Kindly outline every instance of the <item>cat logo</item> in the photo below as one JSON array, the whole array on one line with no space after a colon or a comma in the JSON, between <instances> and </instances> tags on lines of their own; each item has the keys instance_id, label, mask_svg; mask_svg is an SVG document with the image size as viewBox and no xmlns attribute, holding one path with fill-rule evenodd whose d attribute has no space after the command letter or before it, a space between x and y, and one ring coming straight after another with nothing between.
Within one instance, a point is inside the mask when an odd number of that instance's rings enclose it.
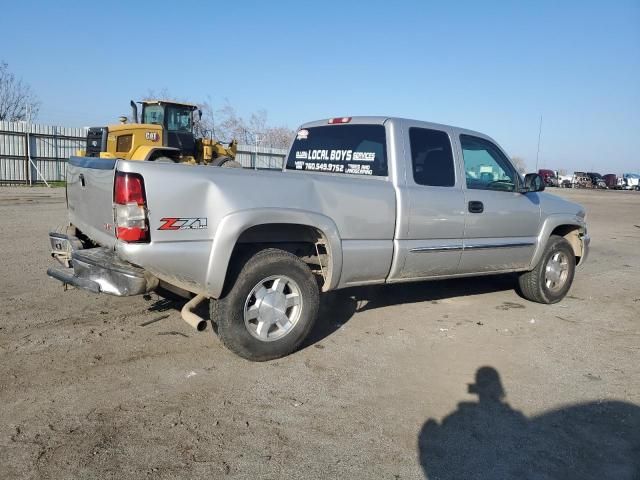
<instances>
[{"instance_id":1,"label":"cat logo","mask_svg":"<svg viewBox=\"0 0 640 480\"><path fill-rule=\"evenodd\" d=\"M146 140L152 141L155 142L159 140L159 134L156 132L146 132L145 135Z\"/></svg>"}]
</instances>

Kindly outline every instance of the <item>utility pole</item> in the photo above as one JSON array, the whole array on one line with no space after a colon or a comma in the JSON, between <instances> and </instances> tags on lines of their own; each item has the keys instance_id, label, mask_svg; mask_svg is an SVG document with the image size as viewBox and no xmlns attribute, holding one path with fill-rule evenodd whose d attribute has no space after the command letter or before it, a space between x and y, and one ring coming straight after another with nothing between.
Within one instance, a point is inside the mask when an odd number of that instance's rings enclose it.
<instances>
[{"instance_id":1,"label":"utility pole","mask_svg":"<svg viewBox=\"0 0 640 480\"><path fill-rule=\"evenodd\" d=\"M536 160L536 164L535 171L538 172L538 165L540 146L541 137L542 121L542 115L540 116L539 131L538 142L537 149Z\"/></svg>"}]
</instances>

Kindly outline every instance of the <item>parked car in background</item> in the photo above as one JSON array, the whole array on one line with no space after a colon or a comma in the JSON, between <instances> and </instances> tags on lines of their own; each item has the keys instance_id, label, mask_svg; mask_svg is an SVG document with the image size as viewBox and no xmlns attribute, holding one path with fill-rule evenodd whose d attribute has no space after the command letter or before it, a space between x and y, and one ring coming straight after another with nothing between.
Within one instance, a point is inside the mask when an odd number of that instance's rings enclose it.
<instances>
[{"instance_id":1,"label":"parked car in background","mask_svg":"<svg viewBox=\"0 0 640 480\"><path fill-rule=\"evenodd\" d=\"M542 178L546 186L557 187L559 186L559 181L556 172L552 170L546 169L539 169L538 173Z\"/></svg>"},{"instance_id":2,"label":"parked car in background","mask_svg":"<svg viewBox=\"0 0 640 480\"><path fill-rule=\"evenodd\" d=\"M607 185L604 179L601 174L594 172L588 172L587 175L591 182L592 188L596 188L605 189L607 188Z\"/></svg>"},{"instance_id":3,"label":"parked car in background","mask_svg":"<svg viewBox=\"0 0 640 480\"><path fill-rule=\"evenodd\" d=\"M623 189L640 191L640 175L635 173L624 173L622 177L623 179L623 183L622 187Z\"/></svg>"}]
</instances>

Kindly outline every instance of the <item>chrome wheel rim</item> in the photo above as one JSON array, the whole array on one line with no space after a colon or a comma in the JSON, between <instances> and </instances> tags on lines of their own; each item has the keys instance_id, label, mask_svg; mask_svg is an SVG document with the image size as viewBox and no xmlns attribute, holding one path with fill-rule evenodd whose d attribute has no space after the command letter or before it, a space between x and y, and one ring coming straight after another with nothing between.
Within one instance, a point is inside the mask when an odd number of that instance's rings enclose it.
<instances>
[{"instance_id":1,"label":"chrome wheel rim","mask_svg":"<svg viewBox=\"0 0 640 480\"><path fill-rule=\"evenodd\" d=\"M562 252L554 252L547 262L545 269L545 285L547 289L553 292L556 292L562 289L566 282L568 276L569 268L568 258L566 254Z\"/></svg>"},{"instance_id":2,"label":"chrome wheel rim","mask_svg":"<svg viewBox=\"0 0 640 480\"><path fill-rule=\"evenodd\" d=\"M245 302L244 309L244 318L245 326L251 335L261 341L269 342L283 338L295 327L301 315L302 309L302 297L300 288L296 282L290 278L282 275L275 275L266 278L257 283L250 292Z\"/></svg>"}]
</instances>

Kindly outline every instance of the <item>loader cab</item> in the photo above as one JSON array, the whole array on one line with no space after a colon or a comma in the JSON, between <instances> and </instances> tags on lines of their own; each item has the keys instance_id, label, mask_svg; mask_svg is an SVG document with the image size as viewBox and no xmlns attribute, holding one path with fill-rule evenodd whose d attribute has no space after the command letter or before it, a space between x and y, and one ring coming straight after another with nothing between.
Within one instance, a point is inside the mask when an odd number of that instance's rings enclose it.
<instances>
[{"instance_id":1,"label":"loader cab","mask_svg":"<svg viewBox=\"0 0 640 480\"><path fill-rule=\"evenodd\" d=\"M199 108L195 105L175 102L156 100L138 102L142 105L141 123L161 125L164 131L163 140L163 145L169 147L178 148L184 156L193 156L196 154L196 146L195 137L193 132L194 120L194 112Z\"/></svg>"}]
</instances>

